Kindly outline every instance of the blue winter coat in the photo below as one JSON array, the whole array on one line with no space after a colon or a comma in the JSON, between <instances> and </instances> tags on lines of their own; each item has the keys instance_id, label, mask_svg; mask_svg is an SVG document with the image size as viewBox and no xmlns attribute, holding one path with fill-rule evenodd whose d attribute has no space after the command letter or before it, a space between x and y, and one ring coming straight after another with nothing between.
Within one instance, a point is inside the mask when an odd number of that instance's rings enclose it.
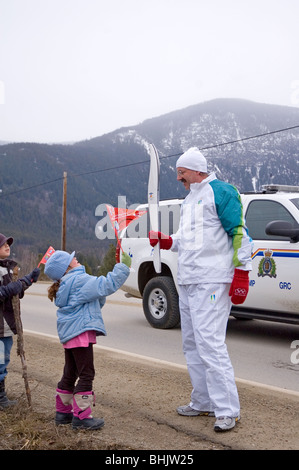
<instances>
[{"instance_id":1,"label":"blue winter coat","mask_svg":"<svg viewBox=\"0 0 299 470\"><path fill-rule=\"evenodd\" d=\"M104 276L97 277L87 274L83 265L74 268L62 277L58 291L56 295L55 304L58 308L57 313L57 325L58 335L61 343L64 343L86 331L95 330L97 335L106 335L106 332L101 312L101 309L105 303L105 298L118 290L128 277L130 270L124 263L119 263L114 266L113 271Z\"/></svg>"}]
</instances>

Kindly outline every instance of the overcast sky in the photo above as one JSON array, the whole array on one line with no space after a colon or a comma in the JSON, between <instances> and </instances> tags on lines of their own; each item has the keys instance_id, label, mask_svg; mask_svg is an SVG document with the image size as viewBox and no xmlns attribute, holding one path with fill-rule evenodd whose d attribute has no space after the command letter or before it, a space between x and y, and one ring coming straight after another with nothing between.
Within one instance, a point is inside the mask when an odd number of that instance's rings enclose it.
<instances>
[{"instance_id":1,"label":"overcast sky","mask_svg":"<svg viewBox=\"0 0 299 470\"><path fill-rule=\"evenodd\" d=\"M53 142L77 141L98 136L124 126L135 125L147 119L211 99L224 97L243 98L259 102L299 107L299 0L0 0L0 140L9 141Z\"/></svg>"}]
</instances>

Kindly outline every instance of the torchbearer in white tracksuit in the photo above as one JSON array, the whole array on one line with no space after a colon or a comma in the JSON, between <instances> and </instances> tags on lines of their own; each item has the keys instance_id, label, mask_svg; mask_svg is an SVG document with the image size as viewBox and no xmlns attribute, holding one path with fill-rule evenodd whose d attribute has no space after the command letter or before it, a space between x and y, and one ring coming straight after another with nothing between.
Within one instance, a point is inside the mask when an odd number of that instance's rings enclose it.
<instances>
[{"instance_id":1,"label":"torchbearer in white tracksuit","mask_svg":"<svg viewBox=\"0 0 299 470\"><path fill-rule=\"evenodd\" d=\"M243 209L239 192L235 187L217 179L214 173L208 174L206 159L195 146L181 155L177 162L177 179L182 182L189 193L182 204L181 211L180 225L177 233L169 237L159 232L150 232L149 237L152 247L160 240L160 248L178 252L178 270L177 279L179 287L179 300L183 348L193 389L190 404L178 407L176 412L185 416L196 416L201 415L216 416L215 431L225 431L233 428L240 417L240 404L233 370L225 342L227 323L232 303L239 304L244 303L249 287L249 272L252 268L251 256L252 252L252 241L248 234L243 215Z\"/></svg>"}]
</instances>

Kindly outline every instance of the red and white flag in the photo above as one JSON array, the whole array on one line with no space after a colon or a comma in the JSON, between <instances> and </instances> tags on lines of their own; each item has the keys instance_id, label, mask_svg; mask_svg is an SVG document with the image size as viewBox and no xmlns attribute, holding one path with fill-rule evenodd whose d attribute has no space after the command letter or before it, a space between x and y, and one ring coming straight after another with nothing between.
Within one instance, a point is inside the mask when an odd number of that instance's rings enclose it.
<instances>
[{"instance_id":1,"label":"red and white flag","mask_svg":"<svg viewBox=\"0 0 299 470\"><path fill-rule=\"evenodd\" d=\"M106 204L107 211L113 228L118 239L118 232L122 231L126 227L134 220L140 217L148 211L144 211L146 210L140 211L136 210L119 208L115 208L112 206Z\"/></svg>"},{"instance_id":2,"label":"red and white flag","mask_svg":"<svg viewBox=\"0 0 299 470\"><path fill-rule=\"evenodd\" d=\"M45 264L49 258L50 258L55 251L55 249L51 246L50 246L42 258L38 265L39 268L40 264Z\"/></svg>"}]
</instances>

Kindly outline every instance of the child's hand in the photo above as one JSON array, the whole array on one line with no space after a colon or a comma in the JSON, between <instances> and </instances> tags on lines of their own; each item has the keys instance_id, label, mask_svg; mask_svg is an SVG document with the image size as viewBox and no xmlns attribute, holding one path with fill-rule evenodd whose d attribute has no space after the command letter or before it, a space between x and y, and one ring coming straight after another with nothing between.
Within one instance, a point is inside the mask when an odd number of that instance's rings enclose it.
<instances>
[{"instance_id":1,"label":"child's hand","mask_svg":"<svg viewBox=\"0 0 299 470\"><path fill-rule=\"evenodd\" d=\"M37 280L40 274L40 270L39 268L35 268L30 274L26 275L22 278L19 280L26 282L24 283L28 286L31 286L33 282L37 282Z\"/></svg>"},{"instance_id":2,"label":"child's hand","mask_svg":"<svg viewBox=\"0 0 299 470\"><path fill-rule=\"evenodd\" d=\"M127 253L123 252L122 254L121 261L123 263L129 267L130 269L131 263L131 258Z\"/></svg>"},{"instance_id":3,"label":"child's hand","mask_svg":"<svg viewBox=\"0 0 299 470\"><path fill-rule=\"evenodd\" d=\"M40 269L38 268L34 268L34 269L30 275L31 277L32 282L37 282L38 278L40 274Z\"/></svg>"}]
</instances>

